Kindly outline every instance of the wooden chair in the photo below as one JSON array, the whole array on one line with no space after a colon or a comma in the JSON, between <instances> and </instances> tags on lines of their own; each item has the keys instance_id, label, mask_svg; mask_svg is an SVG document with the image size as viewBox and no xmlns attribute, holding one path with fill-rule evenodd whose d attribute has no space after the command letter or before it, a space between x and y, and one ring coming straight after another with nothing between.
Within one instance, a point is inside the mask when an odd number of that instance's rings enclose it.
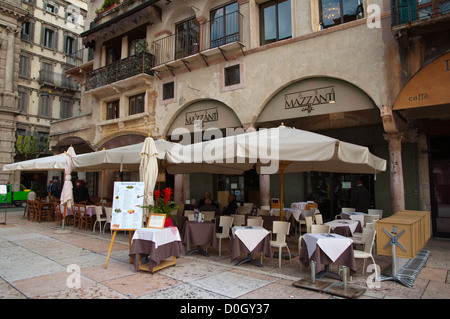
<instances>
[{"instance_id":1,"label":"wooden chair","mask_svg":"<svg viewBox=\"0 0 450 319\"><path fill-rule=\"evenodd\" d=\"M86 231L88 228L93 228L94 220L94 216L96 215L90 216L87 213L87 209L86 205L80 203L79 208L82 220L81 224L81 228L83 228L83 225Z\"/></svg>"},{"instance_id":2,"label":"wooden chair","mask_svg":"<svg viewBox=\"0 0 450 319\"><path fill-rule=\"evenodd\" d=\"M38 209L37 213L38 217L38 222L40 223L42 219L46 219L44 220L49 221L53 220L53 204L48 202L38 202L36 206L37 210Z\"/></svg>"},{"instance_id":3,"label":"wooden chair","mask_svg":"<svg viewBox=\"0 0 450 319\"><path fill-rule=\"evenodd\" d=\"M27 206L28 220L35 220L36 217L35 204L36 201L34 200L27 200Z\"/></svg>"},{"instance_id":4,"label":"wooden chair","mask_svg":"<svg viewBox=\"0 0 450 319\"><path fill-rule=\"evenodd\" d=\"M56 202L53 202L54 212L55 217L57 226L61 226L62 224L62 215L60 207L60 204Z\"/></svg>"},{"instance_id":5,"label":"wooden chair","mask_svg":"<svg viewBox=\"0 0 450 319\"><path fill-rule=\"evenodd\" d=\"M73 220L73 227L81 229L82 225L82 218L81 213L79 207L81 205L77 204L75 204L72 206Z\"/></svg>"}]
</instances>

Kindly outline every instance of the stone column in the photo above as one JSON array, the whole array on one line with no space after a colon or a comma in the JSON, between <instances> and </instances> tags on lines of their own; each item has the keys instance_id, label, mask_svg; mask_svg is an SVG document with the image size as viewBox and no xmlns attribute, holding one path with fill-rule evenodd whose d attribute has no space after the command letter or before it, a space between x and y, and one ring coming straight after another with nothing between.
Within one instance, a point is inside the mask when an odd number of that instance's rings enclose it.
<instances>
[{"instance_id":1,"label":"stone column","mask_svg":"<svg viewBox=\"0 0 450 319\"><path fill-rule=\"evenodd\" d=\"M183 182L183 174L175 174L174 179L174 197L175 205L180 207L181 208L184 203Z\"/></svg>"},{"instance_id":2,"label":"stone column","mask_svg":"<svg viewBox=\"0 0 450 319\"><path fill-rule=\"evenodd\" d=\"M405 209L405 205L404 184L402 162L401 148L401 144L403 137L404 133L388 133L383 135L388 142L389 150L390 178L391 194L391 201L392 213L394 214L399 211Z\"/></svg>"},{"instance_id":3,"label":"stone column","mask_svg":"<svg viewBox=\"0 0 450 319\"><path fill-rule=\"evenodd\" d=\"M260 201L260 206L270 206L270 175L259 175Z\"/></svg>"}]
</instances>

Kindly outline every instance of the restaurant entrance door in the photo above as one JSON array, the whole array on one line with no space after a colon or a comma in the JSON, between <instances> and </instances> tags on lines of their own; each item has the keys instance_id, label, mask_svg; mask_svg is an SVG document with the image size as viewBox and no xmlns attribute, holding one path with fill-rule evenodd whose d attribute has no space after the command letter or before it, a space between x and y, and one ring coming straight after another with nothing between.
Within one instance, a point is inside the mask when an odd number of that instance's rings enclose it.
<instances>
[{"instance_id":1,"label":"restaurant entrance door","mask_svg":"<svg viewBox=\"0 0 450 319\"><path fill-rule=\"evenodd\" d=\"M431 208L433 231L433 236L442 237L450 237L450 151L448 147L450 140L450 136L444 136L442 137L434 137L430 138L430 176Z\"/></svg>"}]
</instances>

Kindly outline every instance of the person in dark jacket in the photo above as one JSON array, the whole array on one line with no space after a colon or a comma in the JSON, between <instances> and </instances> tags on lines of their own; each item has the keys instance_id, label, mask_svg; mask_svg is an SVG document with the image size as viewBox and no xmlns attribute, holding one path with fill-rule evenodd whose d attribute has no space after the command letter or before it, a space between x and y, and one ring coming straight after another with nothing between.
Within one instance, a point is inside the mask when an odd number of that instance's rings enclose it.
<instances>
[{"instance_id":1,"label":"person in dark jacket","mask_svg":"<svg viewBox=\"0 0 450 319\"><path fill-rule=\"evenodd\" d=\"M87 183L83 181L80 183L82 184L77 187L76 188L74 192L74 202L77 203L83 202L85 201L90 202L90 198L88 190L86 184Z\"/></svg>"},{"instance_id":2,"label":"person in dark jacket","mask_svg":"<svg viewBox=\"0 0 450 319\"><path fill-rule=\"evenodd\" d=\"M225 207L222 213L222 215L228 215L235 214L238 207L235 195L233 194L229 194L228 199L229 205Z\"/></svg>"},{"instance_id":3,"label":"person in dark jacket","mask_svg":"<svg viewBox=\"0 0 450 319\"><path fill-rule=\"evenodd\" d=\"M354 207L356 212L362 212L367 213L368 211L370 198L369 197L369 192L363 184L362 181L358 180L355 187L352 191L352 196L351 200L352 204L352 207Z\"/></svg>"}]
</instances>

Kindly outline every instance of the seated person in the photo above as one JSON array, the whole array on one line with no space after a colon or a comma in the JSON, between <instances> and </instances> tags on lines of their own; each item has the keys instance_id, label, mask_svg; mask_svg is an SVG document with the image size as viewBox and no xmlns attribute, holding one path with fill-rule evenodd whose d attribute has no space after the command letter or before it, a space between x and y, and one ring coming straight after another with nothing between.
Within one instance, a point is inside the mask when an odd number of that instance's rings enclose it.
<instances>
[{"instance_id":1,"label":"seated person","mask_svg":"<svg viewBox=\"0 0 450 319\"><path fill-rule=\"evenodd\" d=\"M219 215L219 208L218 210L217 206L213 205L212 200L208 198L207 197L204 201L204 204L201 206L199 206L199 211L215 211L215 214L216 216Z\"/></svg>"},{"instance_id":2,"label":"seated person","mask_svg":"<svg viewBox=\"0 0 450 319\"><path fill-rule=\"evenodd\" d=\"M228 199L229 205L225 207L222 213L222 215L228 215L235 214L238 207L236 200L236 196L233 194L229 194Z\"/></svg>"}]
</instances>

